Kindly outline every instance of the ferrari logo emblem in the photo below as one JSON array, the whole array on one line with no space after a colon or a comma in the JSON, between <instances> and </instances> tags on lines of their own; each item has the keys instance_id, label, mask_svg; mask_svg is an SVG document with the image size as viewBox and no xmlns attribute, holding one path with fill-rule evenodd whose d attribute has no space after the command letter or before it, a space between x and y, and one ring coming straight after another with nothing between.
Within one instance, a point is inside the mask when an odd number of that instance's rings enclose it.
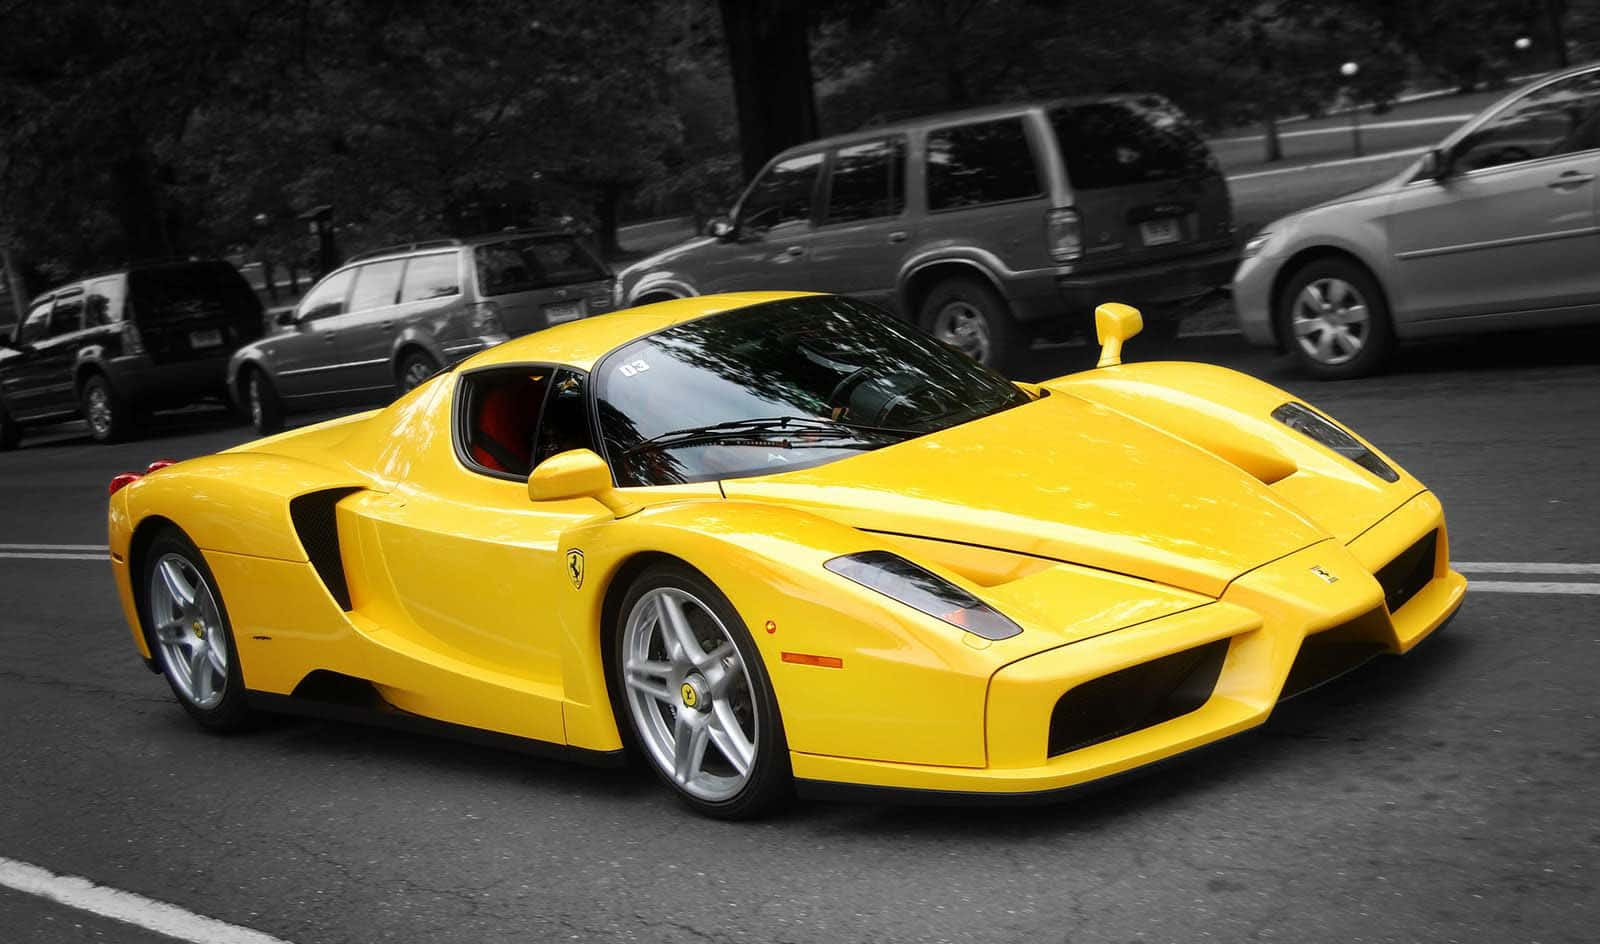
<instances>
[{"instance_id":1,"label":"ferrari logo emblem","mask_svg":"<svg viewBox=\"0 0 1600 944\"><path fill-rule=\"evenodd\" d=\"M683 703L686 707L692 708L696 707L698 698L695 688L690 683L684 682L681 688L681 695Z\"/></svg>"},{"instance_id":2,"label":"ferrari logo emblem","mask_svg":"<svg viewBox=\"0 0 1600 944\"><path fill-rule=\"evenodd\" d=\"M1327 583L1331 584L1337 582L1339 578L1328 571L1320 565L1315 565L1310 568L1311 572L1322 579Z\"/></svg>"},{"instance_id":3,"label":"ferrari logo emblem","mask_svg":"<svg viewBox=\"0 0 1600 944\"><path fill-rule=\"evenodd\" d=\"M581 589L584 575L584 556L582 551L574 548L569 550L566 555L566 565L569 576L575 589Z\"/></svg>"}]
</instances>

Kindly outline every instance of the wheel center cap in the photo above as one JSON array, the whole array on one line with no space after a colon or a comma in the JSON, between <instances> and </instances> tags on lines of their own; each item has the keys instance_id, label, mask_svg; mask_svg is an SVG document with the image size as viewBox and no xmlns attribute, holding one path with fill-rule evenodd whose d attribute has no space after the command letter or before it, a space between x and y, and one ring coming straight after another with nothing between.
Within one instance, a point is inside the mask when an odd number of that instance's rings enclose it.
<instances>
[{"instance_id":1,"label":"wheel center cap","mask_svg":"<svg viewBox=\"0 0 1600 944\"><path fill-rule=\"evenodd\" d=\"M686 679L682 684L680 690L681 702L685 708L703 712L709 710L711 701L710 695L705 686L704 680L697 677Z\"/></svg>"},{"instance_id":2,"label":"wheel center cap","mask_svg":"<svg viewBox=\"0 0 1600 944\"><path fill-rule=\"evenodd\" d=\"M200 620L196 619L191 624L194 634L198 638L203 639L205 635L204 623Z\"/></svg>"}]
</instances>

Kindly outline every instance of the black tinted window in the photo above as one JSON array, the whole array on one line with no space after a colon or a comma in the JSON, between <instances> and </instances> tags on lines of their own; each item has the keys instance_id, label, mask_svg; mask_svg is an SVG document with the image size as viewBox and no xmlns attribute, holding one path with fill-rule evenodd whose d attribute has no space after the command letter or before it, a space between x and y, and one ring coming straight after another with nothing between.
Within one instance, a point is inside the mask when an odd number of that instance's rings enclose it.
<instances>
[{"instance_id":1,"label":"black tinted window","mask_svg":"<svg viewBox=\"0 0 1600 944\"><path fill-rule=\"evenodd\" d=\"M1453 160L1456 170L1469 171L1600 147L1600 72L1591 72L1553 83L1531 92L1510 104L1486 124L1456 146Z\"/></svg>"},{"instance_id":2,"label":"black tinted window","mask_svg":"<svg viewBox=\"0 0 1600 944\"><path fill-rule=\"evenodd\" d=\"M829 196L825 222L838 223L898 215L903 210L903 147L899 139L862 144L841 148L835 153L830 178Z\"/></svg>"},{"instance_id":3,"label":"black tinted window","mask_svg":"<svg viewBox=\"0 0 1600 944\"><path fill-rule=\"evenodd\" d=\"M533 290L546 287L602 280L608 277L607 271L576 239L568 236L524 238L481 246L474 251L480 293L486 296Z\"/></svg>"},{"instance_id":4,"label":"black tinted window","mask_svg":"<svg viewBox=\"0 0 1600 944\"><path fill-rule=\"evenodd\" d=\"M30 312L21 326L18 340L24 343L31 343L39 341L48 336L52 302L46 301L35 306Z\"/></svg>"},{"instance_id":5,"label":"black tinted window","mask_svg":"<svg viewBox=\"0 0 1600 944\"><path fill-rule=\"evenodd\" d=\"M402 302L408 302L455 295L460 292L457 253L451 252L412 257L405 272L401 298Z\"/></svg>"},{"instance_id":6,"label":"black tinted window","mask_svg":"<svg viewBox=\"0 0 1600 944\"><path fill-rule=\"evenodd\" d=\"M748 230L760 232L782 224L810 220L813 194L822 161L821 153L787 159L769 168L749 189L739 211L739 224Z\"/></svg>"},{"instance_id":7,"label":"black tinted window","mask_svg":"<svg viewBox=\"0 0 1600 944\"><path fill-rule=\"evenodd\" d=\"M84 305L84 297L81 292L70 297L58 298L50 317L49 335L55 336L81 330Z\"/></svg>"},{"instance_id":8,"label":"black tinted window","mask_svg":"<svg viewBox=\"0 0 1600 944\"><path fill-rule=\"evenodd\" d=\"M1039 195L1041 188L1034 160L1021 118L1010 118L931 131L927 140L927 188L929 210L939 210L1013 200Z\"/></svg>"},{"instance_id":9,"label":"black tinted window","mask_svg":"<svg viewBox=\"0 0 1600 944\"><path fill-rule=\"evenodd\" d=\"M1161 98L1149 96L1133 100L1101 102L1057 107L1048 114L1062 154L1070 184L1076 190L1089 190L1197 176L1215 171L1215 163L1206 145L1181 112Z\"/></svg>"},{"instance_id":10,"label":"black tinted window","mask_svg":"<svg viewBox=\"0 0 1600 944\"><path fill-rule=\"evenodd\" d=\"M405 260L397 259L363 265L357 271L354 288L349 301L349 310L356 312L395 304Z\"/></svg>"},{"instance_id":11,"label":"black tinted window","mask_svg":"<svg viewBox=\"0 0 1600 944\"><path fill-rule=\"evenodd\" d=\"M540 422L534 458L535 466L554 455L574 449L594 448L589 432L584 375L572 369L562 369L555 374L552 388L547 396L544 412Z\"/></svg>"}]
</instances>

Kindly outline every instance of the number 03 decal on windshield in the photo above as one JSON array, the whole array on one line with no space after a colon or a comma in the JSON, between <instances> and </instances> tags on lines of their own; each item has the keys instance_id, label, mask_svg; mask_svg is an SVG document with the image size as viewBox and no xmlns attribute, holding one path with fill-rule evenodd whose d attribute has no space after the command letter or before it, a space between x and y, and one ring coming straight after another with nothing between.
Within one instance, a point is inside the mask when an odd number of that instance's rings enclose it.
<instances>
[{"instance_id":1,"label":"number 03 decal on windshield","mask_svg":"<svg viewBox=\"0 0 1600 944\"><path fill-rule=\"evenodd\" d=\"M632 377L638 374L650 370L649 366L643 359L636 359L620 366L619 371L626 377Z\"/></svg>"}]
</instances>

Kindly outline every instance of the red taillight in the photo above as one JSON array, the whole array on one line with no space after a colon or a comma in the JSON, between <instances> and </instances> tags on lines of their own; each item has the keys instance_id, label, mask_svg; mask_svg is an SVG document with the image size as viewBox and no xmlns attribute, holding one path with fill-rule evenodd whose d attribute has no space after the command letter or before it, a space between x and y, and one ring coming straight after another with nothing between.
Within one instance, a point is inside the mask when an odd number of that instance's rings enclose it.
<instances>
[{"instance_id":1,"label":"red taillight","mask_svg":"<svg viewBox=\"0 0 1600 944\"><path fill-rule=\"evenodd\" d=\"M177 460L165 459L159 459L151 462L148 466L145 474L153 473L159 470L175 464Z\"/></svg>"},{"instance_id":2,"label":"red taillight","mask_svg":"<svg viewBox=\"0 0 1600 944\"><path fill-rule=\"evenodd\" d=\"M1046 215L1047 245L1052 257L1058 261L1069 262L1078 259L1082 253L1082 238L1080 217L1076 210L1071 208L1050 209Z\"/></svg>"},{"instance_id":3,"label":"red taillight","mask_svg":"<svg viewBox=\"0 0 1600 944\"><path fill-rule=\"evenodd\" d=\"M110 482L108 486L108 496L113 495L122 488L139 480L142 476L138 473L127 472L117 475Z\"/></svg>"}]
</instances>

